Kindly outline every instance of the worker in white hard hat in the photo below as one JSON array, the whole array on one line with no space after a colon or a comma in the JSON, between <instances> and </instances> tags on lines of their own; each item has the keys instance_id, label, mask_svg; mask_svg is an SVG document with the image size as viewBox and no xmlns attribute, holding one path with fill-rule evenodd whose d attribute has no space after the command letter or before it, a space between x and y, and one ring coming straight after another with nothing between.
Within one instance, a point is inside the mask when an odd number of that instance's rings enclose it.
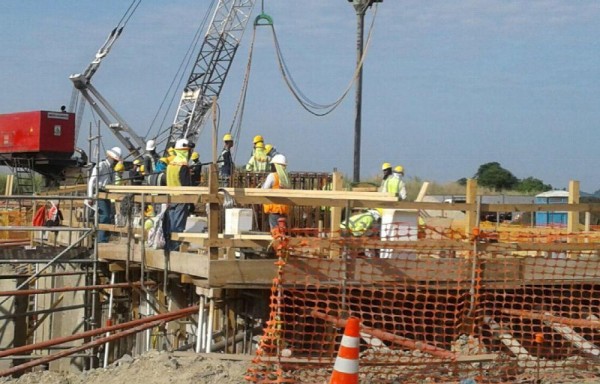
<instances>
[{"instance_id":1,"label":"worker in white hard hat","mask_svg":"<svg viewBox=\"0 0 600 384\"><path fill-rule=\"evenodd\" d=\"M150 185L150 179L151 175L155 172L156 164L159 158L159 156L156 151L156 144L155 140L151 139L146 142L145 152L143 156L143 162L145 173L145 180L146 184Z\"/></svg>"},{"instance_id":2,"label":"worker in white hard hat","mask_svg":"<svg viewBox=\"0 0 600 384\"><path fill-rule=\"evenodd\" d=\"M383 192L396 197L400 200L405 200L407 196L406 186L403 180L404 170L403 166L399 165L394 167L392 172L392 176L387 178L382 185L382 192Z\"/></svg>"},{"instance_id":3,"label":"worker in white hard hat","mask_svg":"<svg viewBox=\"0 0 600 384\"><path fill-rule=\"evenodd\" d=\"M191 186L191 180L189 162L190 152L192 147L187 139L180 139L175 142L174 150L175 156L173 160L169 161L166 171L167 187ZM177 251L181 242L171 240L171 233L182 232L185 230L186 224L190 209L188 204L183 204L170 204L168 208L168 213L165 218L167 221L164 227L164 234L166 242L165 248L172 251Z\"/></svg>"},{"instance_id":4,"label":"worker in white hard hat","mask_svg":"<svg viewBox=\"0 0 600 384\"><path fill-rule=\"evenodd\" d=\"M231 182L231 177L235 168L232 157L231 150L234 145L234 141L232 136L229 132L223 136L224 147L222 151L217 162L219 166L219 172L220 186L225 187L230 186Z\"/></svg>"},{"instance_id":5,"label":"worker in white hard hat","mask_svg":"<svg viewBox=\"0 0 600 384\"><path fill-rule=\"evenodd\" d=\"M251 156L246 165L246 171L251 172L267 172L269 168L269 160L266 152L263 137L260 135L256 135L253 140L253 151Z\"/></svg>"},{"instance_id":6,"label":"worker in white hard hat","mask_svg":"<svg viewBox=\"0 0 600 384\"><path fill-rule=\"evenodd\" d=\"M92 170L88 182L88 195L90 198L97 197L97 193L108 185L115 183L115 175L114 168L117 163L122 160L122 153L120 147L114 147L106 151L106 158L98 163ZM97 199L96 212L98 216L98 223L103 224L109 224L113 222L113 217L111 203L109 199ZM98 242L105 243L109 240L109 233L105 231L97 231Z\"/></svg>"},{"instance_id":7,"label":"worker in white hard hat","mask_svg":"<svg viewBox=\"0 0 600 384\"><path fill-rule=\"evenodd\" d=\"M270 162L271 168L271 172L267 177L262 187L264 189L287 189L291 187L289 176L287 170L287 162L286 157L282 154L276 154ZM273 231L277 229L279 219L285 219L286 221L289 213L289 206L282 204L264 204L263 209L264 213L269 215L268 219L272 234L276 237Z\"/></svg>"}]
</instances>

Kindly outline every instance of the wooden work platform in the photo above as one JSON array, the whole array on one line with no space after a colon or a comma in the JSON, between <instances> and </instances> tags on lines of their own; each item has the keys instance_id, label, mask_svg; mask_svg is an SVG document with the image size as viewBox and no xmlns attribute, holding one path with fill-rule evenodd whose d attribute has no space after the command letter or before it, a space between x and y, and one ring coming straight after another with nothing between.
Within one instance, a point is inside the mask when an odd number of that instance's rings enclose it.
<instances>
[{"instance_id":1,"label":"wooden work platform","mask_svg":"<svg viewBox=\"0 0 600 384\"><path fill-rule=\"evenodd\" d=\"M344 280L346 285L370 283L375 285L393 283L445 289L465 289L471 281L472 260L463 258L382 259L359 258L350 260L291 257L286 264L283 285L313 285L317 287L340 286ZM246 288L263 289L270 288L277 273L276 259L227 259L211 260L207 254L184 252L170 252L167 257L163 250L145 249L144 268L163 271L168 263L168 272L189 276L189 281L204 288ZM483 288L514 288L527 285L564 284L600 284L600 259L562 259L505 257L489 259L483 258L478 261L481 265L480 283ZM99 256L102 261L124 263L127 259L127 244L99 244ZM140 247L136 245L130 251L130 265L138 267L143 263Z\"/></svg>"}]
</instances>

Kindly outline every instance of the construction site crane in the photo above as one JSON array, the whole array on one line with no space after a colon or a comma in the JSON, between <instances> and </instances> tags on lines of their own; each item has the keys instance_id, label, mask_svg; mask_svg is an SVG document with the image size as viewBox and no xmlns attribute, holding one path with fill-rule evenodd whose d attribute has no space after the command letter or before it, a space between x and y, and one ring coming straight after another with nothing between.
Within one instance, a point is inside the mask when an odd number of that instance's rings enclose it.
<instances>
[{"instance_id":1,"label":"construction site crane","mask_svg":"<svg viewBox=\"0 0 600 384\"><path fill-rule=\"evenodd\" d=\"M202 44L191 73L183 90L174 121L171 127L167 143L167 147L173 144L177 139L186 138L192 143L196 142L201 131L203 121L211 107L213 100L219 96L255 4L255 0L220 0L217 5L209 27Z\"/></svg>"},{"instance_id":2,"label":"construction site crane","mask_svg":"<svg viewBox=\"0 0 600 384\"><path fill-rule=\"evenodd\" d=\"M75 87L116 137L132 155L136 157L140 155L140 151L145 149L144 141L125 121L110 104L91 83L91 79L98 69L102 61L108 54L113 45L122 33L123 27L113 29L108 38L100 48L96 54L94 59L82 73L71 75L70 78Z\"/></svg>"}]
</instances>

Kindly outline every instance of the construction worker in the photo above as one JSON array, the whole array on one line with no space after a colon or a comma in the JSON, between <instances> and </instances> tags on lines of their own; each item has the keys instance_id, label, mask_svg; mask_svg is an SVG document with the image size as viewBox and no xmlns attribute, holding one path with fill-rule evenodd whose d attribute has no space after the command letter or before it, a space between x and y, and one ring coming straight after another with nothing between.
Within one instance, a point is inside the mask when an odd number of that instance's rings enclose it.
<instances>
[{"instance_id":1,"label":"construction worker","mask_svg":"<svg viewBox=\"0 0 600 384\"><path fill-rule=\"evenodd\" d=\"M201 177L202 165L200 162L198 152L195 151L191 154L189 166L190 168L191 186L199 186Z\"/></svg>"},{"instance_id":2,"label":"construction worker","mask_svg":"<svg viewBox=\"0 0 600 384\"><path fill-rule=\"evenodd\" d=\"M146 151L143 156L143 163L146 174L146 183L149 184L149 180L151 176L155 171L155 166L160 156L156 152L156 145L155 140L148 140L146 144Z\"/></svg>"},{"instance_id":3,"label":"construction worker","mask_svg":"<svg viewBox=\"0 0 600 384\"><path fill-rule=\"evenodd\" d=\"M393 172L391 177L386 178L383 183L382 187L382 191L396 197L400 200L405 200L407 196L406 186L403 180L404 172L403 166L399 165L393 168Z\"/></svg>"},{"instance_id":4,"label":"construction worker","mask_svg":"<svg viewBox=\"0 0 600 384\"><path fill-rule=\"evenodd\" d=\"M289 176L287 172L287 161L285 155L279 154L274 156L270 163L271 167L271 172L267 177L262 187L264 189L285 189L290 188L291 185L289 180ZM268 219L270 228L272 233L278 228L278 221L280 218L287 219L289 212L289 206L281 204L264 204L263 209L264 213L269 215Z\"/></svg>"},{"instance_id":5,"label":"construction worker","mask_svg":"<svg viewBox=\"0 0 600 384\"><path fill-rule=\"evenodd\" d=\"M345 220L341 224L341 229L346 229L355 237L376 235L378 231L381 218L381 209L370 209L370 210L353 215L348 220L348 225L347 229Z\"/></svg>"},{"instance_id":6,"label":"construction worker","mask_svg":"<svg viewBox=\"0 0 600 384\"><path fill-rule=\"evenodd\" d=\"M224 146L220 156L217 162L219 165L219 173L220 185L223 187L228 187L230 184L231 177L235 168L232 158L231 152L231 148L235 145L231 134L227 132L223 137Z\"/></svg>"},{"instance_id":7,"label":"construction worker","mask_svg":"<svg viewBox=\"0 0 600 384\"><path fill-rule=\"evenodd\" d=\"M177 139L174 149L175 158L169 162L166 172L167 187L191 186L190 169L188 164L191 147L187 139ZM164 226L164 231L166 243L165 248L170 251L178 250L180 242L171 240L171 233L184 231L189 213L189 209L188 204L171 204L168 209Z\"/></svg>"},{"instance_id":8,"label":"construction worker","mask_svg":"<svg viewBox=\"0 0 600 384\"><path fill-rule=\"evenodd\" d=\"M142 164L142 160L140 159L135 159L133 162L133 168L131 174L131 184L134 185L142 185L144 181L144 177L141 171Z\"/></svg>"},{"instance_id":9,"label":"construction worker","mask_svg":"<svg viewBox=\"0 0 600 384\"><path fill-rule=\"evenodd\" d=\"M269 161L267 155L265 151L264 142L262 136L258 135L254 137L253 142L254 146L253 150L252 155L247 163L246 167L246 171L251 172L267 172L268 170Z\"/></svg>"},{"instance_id":10,"label":"construction worker","mask_svg":"<svg viewBox=\"0 0 600 384\"><path fill-rule=\"evenodd\" d=\"M123 177L123 173L125 168L123 163L124 162L120 161L114 166L115 175L115 179L114 184L117 185L122 185L124 184Z\"/></svg>"},{"instance_id":11,"label":"construction worker","mask_svg":"<svg viewBox=\"0 0 600 384\"><path fill-rule=\"evenodd\" d=\"M167 164L174 159L176 155L174 146L167 149L167 154L168 154L167 158L168 160Z\"/></svg>"},{"instance_id":12,"label":"construction worker","mask_svg":"<svg viewBox=\"0 0 600 384\"><path fill-rule=\"evenodd\" d=\"M379 191L384 192L386 191L385 187L385 183L388 178L392 175L392 166L389 162L384 162L382 165L383 178L380 186Z\"/></svg>"},{"instance_id":13,"label":"construction worker","mask_svg":"<svg viewBox=\"0 0 600 384\"><path fill-rule=\"evenodd\" d=\"M150 180L150 185L157 186L166 186L166 171L168 163L168 158L162 156L156 163L155 172L151 175Z\"/></svg>"},{"instance_id":14,"label":"construction worker","mask_svg":"<svg viewBox=\"0 0 600 384\"><path fill-rule=\"evenodd\" d=\"M265 147L265 152L269 161L278 153L275 147L274 148L272 144L266 144Z\"/></svg>"},{"instance_id":15,"label":"construction worker","mask_svg":"<svg viewBox=\"0 0 600 384\"><path fill-rule=\"evenodd\" d=\"M115 180L114 167L121 159L122 153L120 147L114 147L106 151L106 158L98 163L92 170L88 183L88 196L91 198L96 197L98 192L106 187L106 185L114 184ZM103 224L109 224L113 222L113 217L111 203L109 199L97 199L96 212L98 216L98 223ZM101 230L97 232L97 239L99 243L108 243L110 234L105 231ZM88 200L90 206L91 204Z\"/></svg>"}]
</instances>

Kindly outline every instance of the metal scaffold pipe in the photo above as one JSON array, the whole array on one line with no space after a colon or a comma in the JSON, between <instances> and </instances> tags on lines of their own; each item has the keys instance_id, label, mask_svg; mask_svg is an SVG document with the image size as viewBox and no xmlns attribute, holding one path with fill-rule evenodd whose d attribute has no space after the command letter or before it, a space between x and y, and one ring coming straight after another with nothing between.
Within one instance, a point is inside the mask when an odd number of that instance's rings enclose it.
<instances>
[{"instance_id":1,"label":"metal scaffold pipe","mask_svg":"<svg viewBox=\"0 0 600 384\"><path fill-rule=\"evenodd\" d=\"M85 291L99 289L129 288L141 286L141 282L135 282L131 283L126 283L106 284L85 286L75 287L62 287L56 288L38 289L22 290L6 291L0 292L0 297L5 296L17 296L37 294L42 294L64 292ZM147 285L157 285L153 281L144 283Z\"/></svg>"},{"instance_id":2,"label":"metal scaffold pipe","mask_svg":"<svg viewBox=\"0 0 600 384\"><path fill-rule=\"evenodd\" d=\"M6 376L33 367L51 362L60 358L69 356L78 352L88 349L93 348L105 343L122 338L126 336L152 328L166 322L172 321L184 316L187 314L180 314L174 315L171 313L166 317L158 320L148 321L142 324L124 331L112 335L107 337L103 337L77 347L72 348L52 355L22 364L0 372L0 376Z\"/></svg>"},{"instance_id":3,"label":"metal scaffold pipe","mask_svg":"<svg viewBox=\"0 0 600 384\"><path fill-rule=\"evenodd\" d=\"M199 307L197 306L193 306L184 309L131 321L102 328L99 328L73 335L53 339L37 343L0 351L0 357L22 354L35 350L42 349L52 346L84 338L95 336L99 334L125 329L157 320L163 320L175 316L179 316L181 317L192 314L198 311Z\"/></svg>"}]
</instances>

